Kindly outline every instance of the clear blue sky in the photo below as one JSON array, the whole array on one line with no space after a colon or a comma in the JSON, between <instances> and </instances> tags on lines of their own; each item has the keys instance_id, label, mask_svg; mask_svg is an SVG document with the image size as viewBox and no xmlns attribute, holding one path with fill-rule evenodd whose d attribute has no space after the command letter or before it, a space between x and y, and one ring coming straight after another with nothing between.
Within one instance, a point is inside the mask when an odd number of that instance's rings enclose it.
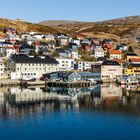
<instances>
[{"instance_id":1,"label":"clear blue sky","mask_svg":"<svg viewBox=\"0 0 140 140\"><path fill-rule=\"evenodd\" d=\"M26 21L37 22L44 20L70 20L91 21L97 21L115 18L134 15L140 15L140 0L0 0L0 17L5 18L15 19L20 18L26 20Z\"/></svg>"}]
</instances>

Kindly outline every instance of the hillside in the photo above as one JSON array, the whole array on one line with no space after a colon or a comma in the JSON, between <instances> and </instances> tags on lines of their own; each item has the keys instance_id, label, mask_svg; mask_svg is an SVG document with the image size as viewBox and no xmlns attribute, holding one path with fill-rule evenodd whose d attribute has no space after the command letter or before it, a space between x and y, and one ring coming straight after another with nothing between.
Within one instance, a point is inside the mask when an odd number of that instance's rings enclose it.
<instances>
[{"instance_id":1,"label":"hillside","mask_svg":"<svg viewBox=\"0 0 140 140\"><path fill-rule=\"evenodd\" d=\"M69 21L57 24L56 24L51 23L54 28L61 31L63 30L64 32L73 34L78 33L80 33L88 36L102 38L110 38L114 40L116 42L125 43L132 46L136 47L136 37L140 36L140 16L132 16L130 17L126 17L115 19L98 22L77 22ZM43 22L43 24L48 25L48 22ZM55 22L57 23L57 21L53 21Z\"/></svg>"},{"instance_id":2,"label":"hillside","mask_svg":"<svg viewBox=\"0 0 140 140\"><path fill-rule=\"evenodd\" d=\"M65 25L68 24L66 25L71 24L69 25L74 24L78 24L83 23L85 22L77 21L63 20L44 20L46 21L42 21L38 24L50 26L58 26Z\"/></svg>"},{"instance_id":3,"label":"hillside","mask_svg":"<svg viewBox=\"0 0 140 140\"><path fill-rule=\"evenodd\" d=\"M58 32L57 30L51 27L50 27L43 25L37 24L26 22L15 20L6 19L0 18L0 30L2 31L4 27L10 27L15 28L20 32L31 31L35 31L43 33L54 33Z\"/></svg>"}]
</instances>

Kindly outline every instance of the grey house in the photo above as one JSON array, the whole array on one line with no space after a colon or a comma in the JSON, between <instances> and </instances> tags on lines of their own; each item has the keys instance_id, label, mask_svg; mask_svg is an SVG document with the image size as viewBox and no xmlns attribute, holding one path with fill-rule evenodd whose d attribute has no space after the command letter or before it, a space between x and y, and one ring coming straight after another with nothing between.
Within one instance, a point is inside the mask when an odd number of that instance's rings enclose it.
<instances>
[{"instance_id":1,"label":"grey house","mask_svg":"<svg viewBox=\"0 0 140 140\"><path fill-rule=\"evenodd\" d=\"M76 72L68 72L64 75L63 76L63 81L68 82L75 82L81 80L81 76Z\"/></svg>"},{"instance_id":2,"label":"grey house","mask_svg":"<svg viewBox=\"0 0 140 140\"><path fill-rule=\"evenodd\" d=\"M46 74L45 73L42 77L42 80L46 80L57 81L72 82L74 82L78 81L82 79L81 75L76 72L66 72L60 71L58 72L54 72Z\"/></svg>"}]
</instances>

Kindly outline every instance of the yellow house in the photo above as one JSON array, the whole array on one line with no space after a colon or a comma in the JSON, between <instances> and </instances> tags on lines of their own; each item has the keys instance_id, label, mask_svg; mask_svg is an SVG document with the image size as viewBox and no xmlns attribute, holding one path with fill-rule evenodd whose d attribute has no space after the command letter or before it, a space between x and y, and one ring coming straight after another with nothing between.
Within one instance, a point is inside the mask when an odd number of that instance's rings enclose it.
<instances>
[{"instance_id":1,"label":"yellow house","mask_svg":"<svg viewBox=\"0 0 140 140\"><path fill-rule=\"evenodd\" d=\"M123 72L125 75L134 76L140 76L140 64L132 64L126 68L124 68Z\"/></svg>"}]
</instances>

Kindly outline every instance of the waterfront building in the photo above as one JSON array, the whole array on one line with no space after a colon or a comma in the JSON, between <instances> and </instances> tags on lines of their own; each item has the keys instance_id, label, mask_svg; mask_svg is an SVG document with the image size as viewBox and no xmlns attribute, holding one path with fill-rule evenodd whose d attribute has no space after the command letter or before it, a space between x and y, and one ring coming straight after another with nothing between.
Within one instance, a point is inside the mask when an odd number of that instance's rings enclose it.
<instances>
[{"instance_id":1,"label":"waterfront building","mask_svg":"<svg viewBox=\"0 0 140 140\"><path fill-rule=\"evenodd\" d=\"M64 74L63 77L63 81L68 82L74 82L82 80L81 79L81 75L76 72L68 72Z\"/></svg>"},{"instance_id":2,"label":"waterfront building","mask_svg":"<svg viewBox=\"0 0 140 140\"><path fill-rule=\"evenodd\" d=\"M37 78L37 79L41 77L42 75L43 74L52 72L57 71L59 71L59 64L55 59L48 56L29 56L22 54L16 55L18 54L15 54L11 56L8 61L7 66L7 67L11 74L11 79L15 79L30 78Z\"/></svg>"},{"instance_id":3,"label":"waterfront building","mask_svg":"<svg viewBox=\"0 0 140 140\"><path fill-rule=\"evenodd\" d=\"M125 68L124 68L123 72L125 75L132 76L140 76L140 64L139 63L135 64L133 64L135 63L131 64Z\"/></svg>"},{"instance_id":4,"label":"waterfront building","mask_svg":"<svg viewBox=\"0 0 140 140\"><path fill-rule=\"evenodd\" d=\"M122 67L118 62L109 60L104 62L100 65L93 65L92 67L92 71L94 72L101 73L101 79L104 81L111 81L116 79L122 76L123 67L122 69Z\"/></svg>"},{"instance_id":5,"label":"waterfront building","mask_svg":"<svg viewBox=\"0 0 140 140\"><path fill-rule=\"evenodd\" d=\"M87 72L78 72L78 73L81 77L82 80L87 80L85 81L89 80L88 81L96 82L101 80L101 73Z\"/></svg>"}]
</instances>

